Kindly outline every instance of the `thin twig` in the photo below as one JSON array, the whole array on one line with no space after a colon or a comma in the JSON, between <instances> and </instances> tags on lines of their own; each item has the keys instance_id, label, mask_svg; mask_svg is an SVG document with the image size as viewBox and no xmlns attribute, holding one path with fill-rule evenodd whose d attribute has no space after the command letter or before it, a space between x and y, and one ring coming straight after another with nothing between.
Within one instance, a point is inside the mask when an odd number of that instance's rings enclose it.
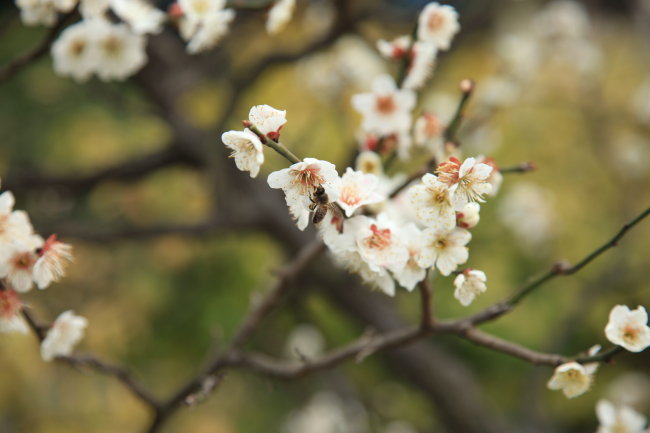
<instances>
[{"instance_id":1,"label":"thin twig","mask_svg":"<svg viewBox=\"0 0 650 433\"><path fill-rule=\"evenodd\" d=\"M568 265L564 263L557 263L552 266L549 271L534 279L519 289L509 300L503 301L491 306L480 312L463 320L468 324L475 325L493 320L510 311L520 302L537 288L549 281L559 276L565 276L574 274L583 268L609 249L615 247L626 233L650 214L650 208L647 208L637 216L621 228L612 238L596 249L588 254L573 266Z\"/></svg>"},{"instance_id":2,"label":"thin twig","mask_svg":"<svg viewBox=\"0 0 650 433\"><path fill-rule=\"evenodd\" d=\"M58 356L54 359L58 362L65 363L74 367L86 367L98 372L115 378L123 384L131 393L148 406L157 411L159 406L158 402L148 390L134 379L132 373L127 369L123 367L108 363L90 355L83 355L71 356ZM40 342L44 340L50 327L51 326L40 323L27 308L23 308L21 313Z\"/></svg>"}]
</instances>

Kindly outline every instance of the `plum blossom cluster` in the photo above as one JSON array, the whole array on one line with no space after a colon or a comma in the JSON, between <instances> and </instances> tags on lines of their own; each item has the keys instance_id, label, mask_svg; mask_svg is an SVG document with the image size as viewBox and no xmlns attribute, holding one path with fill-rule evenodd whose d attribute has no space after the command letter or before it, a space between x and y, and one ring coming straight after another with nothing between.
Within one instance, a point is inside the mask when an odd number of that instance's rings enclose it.
<instances>
[{"instance_id":1,"label":"plum blossom cluster","mask_svg":"<svg viewBox=\"0 0 650 433\"><path fill-rule=\"evenodd\" d=\"M361 128L360 143L362 150L370 150L384 152L396 152L402 158L408 158L413 142L418 146L427 147L442 161L447 157L441 153L443 128L438 117L426 111L413 125L412 112L416 103L416 90L421 89L432 75L438 51L448 50L455 34L460 30L457 12L451 6L438 4L434 2L427 5L420 14L414 38L408 35L400 36L392 41L380 40L376 45L382 56L399 63L402 71L396 82L388 75L380 75L373 81L372 92L355 95L352 100L352 105L363 117ZM412 127L416 131L411 134Z\"/></svg>"},{"instance_id":2,"label":"plum blossom cluster","mask_svg":"<svg viewBox=\"0 0 650 433\"><path fill-rule=\"evenodd\" d=\"M494 162L483 157L459 159L455 156L443 159L415 185L397 194L393 193L406 175L399 174L391 177L384 174L383 151L379 146L368 146L358 156L355 167L348 167L340 174L333 163L313 158L300 159L289 153L279 141L280 131L286 121L286 112L262 105L251 109L243 131L228 131L222 135L222 141L231 151L237 167L256 177L264 160L263 145L273 147L293 163L290 167L271 173L268 177L269 187L283 190L287 205L300 230L304 230L312 220L337 263L357 274L370 285L390 295L395 294L397 284L410 291L426 277L428 271L436 270L445 277L457 272L455 296L464 305L469 305L475 297L486 290L486 275L481 271L469 269L457 270L469 260L470 231L479 221L480 206L486 195L495 191L501 179ZM404 85L400 87L389 75L381 75L374 81L373 93L353 95L352 104L362 115L362 130L385 143L397 137L400 143L411 142L414 134L422 141L443 133L444 127L428 114L414 122L412 114L416 101L416 93ZM458 28L458 17L452 7L431 3L421 13L418 26L418 41L435 49L447 49ZM406 60L415 46L409 43L404 47ZM464 82L463 92L471 92L471 86ZM401 152L405 147L397 146L396 151Z\"/></svg>"},{"instance_id":3,"label":"plum blossom cluster","mask_svg":"<svg viewBox=\"0 0 650 433\"><path fill-rule=\"evenodd\" d=\"M94 75L104 81L123 80L138 72L147 63L146 47L147 35L160 33L166 24L177 28L181 36L187 43L187 52L193 55L214 48L229 31L231 23L235 17L235 10L226 7L226 0L179 0L171 5L167 11L162 11L146 0L16 0L16 5L20 8L22 22L27 25L54 26L60 14L72 14L79 12L81 20L65 28L53 44L51 51L54 62L54 69L57 74L70 77L82 83ZM268 13L266 28L269 34L275 34L282 30L291 19L295 5L295 0L279 0L272 3Z\"/></svg>"},{"instance_id":4,"label":"plum blossom cluster","mask_svg":"<svg viewBox=\"0 0 650 433\"><path fill-rule=\"evenodd\" d=\"M45 240L35 232L26 211L14 210L15 199L11 191L5 191L0 196L0 333L29 333L29 327L23 315L24 304L19 295L30 292L35 286L42 290L48 288L51 284L60 280L65 274L68 263L72 261L72 246L59 241L55 234ZM49 361L57 356L69 354L82 337L87 320L69 311L59 316L48 331L42 343L41 349L43 359Z\"/></svg>"},{"instance_id":5,"label":"plum blossom cluster","mask_svg":"<svg viewBox=\"0 0 650 433\"><path fill-rule=\"evenodd\" d=\"M421 183L414 185L405 193L390 197L394 182L383 174L383 168L378 155L366 152L358 156L356 169L348 166L341 176L331 162L310 158L299 160L287 168L271 173L268 177L269 187L283 190L287 205L300 230L304 230L311 220L318 228L320 234L337 262L361 276L365 281L390 295L395 293L396 283L410 291L425 278L428 269L437 269L443 276L448 276L469 259L468 245L471 238L470 230L479 222L480 203L492 188L490 180L493 167L469 157L463 163L454 157L440 164L435 171L424 176ZM231 151L237 167L255 177L264 161L263 150L264 144L278 149L280 131L286 121L286 112L263 105L251 108L244 131L228 131L222 135L222 141ZM485 291L486 276L483 272L467 269L456 277L456 297L465 305L469 305L475 296Z\"/></svg>"}]
</instances>

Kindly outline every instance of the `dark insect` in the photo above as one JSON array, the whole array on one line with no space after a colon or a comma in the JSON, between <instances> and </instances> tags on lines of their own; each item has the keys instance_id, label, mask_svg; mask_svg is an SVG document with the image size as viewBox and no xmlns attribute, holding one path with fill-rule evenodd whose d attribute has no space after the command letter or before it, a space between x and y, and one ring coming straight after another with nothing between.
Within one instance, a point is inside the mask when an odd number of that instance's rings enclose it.
<instances>
[{"instance_id":1,"label":"dark insect","mask_svg":"<svg viewBox=\"0 0 650 433\"><path fill-rule=\"evenodd\" d=\"M312 223L316 224L320 223L325 217L331 205L327 194L322 186L318 186L313 193L311 197L312 204L310 206L310 210L314 212L312 219Z\"/></svg>"}]
</instances>

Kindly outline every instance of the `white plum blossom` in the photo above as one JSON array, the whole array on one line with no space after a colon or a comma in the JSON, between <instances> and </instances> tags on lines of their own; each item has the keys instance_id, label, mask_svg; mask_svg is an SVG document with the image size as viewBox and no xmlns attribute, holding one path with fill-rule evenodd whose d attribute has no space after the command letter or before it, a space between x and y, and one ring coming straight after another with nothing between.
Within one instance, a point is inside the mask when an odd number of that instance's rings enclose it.
<instances>
[{"instance_id":1,"label":"white plum blossom","mask_svg":"<svg viewBox=\"0 0 650 433\"><path fill-rule=\"evenodd\" d=\"M235 11L232 9L226 9L209 15L205 17L203 21L196 27L194 32L188 37L189 41L187 48L187 52L191 54L196 54L214 48L229 31L229 26L235 16Z\"/></svg>"},{"instance_id":2,"label":"white plum blossom","mask_svg":"<svg viewBox=\"0 0 650 433\"><path fill-rule=\"evenodd\" d=\"M347 250L343 249L335 250L330 250L333 254L334 261L340 266L360 276L364 282L390 296L394 296L395 292L395 282L386 268L378 268L372 269L368 263L364 260L356 249L356 244L352 244L355 246L355 250ZM362 218L359 216L353 218ZM345 226L351 226L349 223Z\"/></svg>"},{"instance_id":3,"label":"white plum blossom","mask_svg":"<svg viewBox=\"0 0 650 433\"><path fill-rule=\"evenodd\" d=\"M486 284L486 276L484 272L477 270L466 269L463 273L458 274L454 281L455 290L454 293L454 297L464 306L469 306L478 294L484 293L487 289Z\"/></svg>"},{"instance_id":4,"label":"white plum blossom","mask_svg":"<svg viewBox=\"0 0 650 433\"><path fill-rule=\"evenodd\" d=\"M33 269L38 257L35 250L43 244L43 239L36 235L30 237L15 241L1 249L0 250L0 278L5 278L10 287L18 292L26 292L32 289L33 283Z\"/></svg>"},{"instance_id":5,"label":"white plum blossom","mask_svg":"<svg viewBox=\"0 0 650 433\"><path fill-rule=\"evenodd\" d=\"M29 330L27 323L21 314L23 305L16 292L8 289L0 290L0 333L16 333L27 334Z\"/></svg>"},{"instance_id":6,"label":"white plum blossom","mask_svg":"<svg viewBox=\"0 0 650 433\"><path fill-rule=\"evenodd\" d=\"M83 20L75 24L68 26L61 34L53 44L51 50L54 63L54 69L57 74L65 76L70 76L74 79L81 82L86 81L97 70L98 54L96 49L95 34L97 30L97 21L89 20Z\"/></svg>"},{"instance_id":7,"label":"white plum blossom","mask_svg":"<svg viewBox=\"0 0 650 433\"><path fill-rule=\"evenodd\" d=\"M386 197L378 191L379 185L379 178L373 174L367 174L360 171L356 171L349 167L341 178L340 188L338 202L349 218L355 211L362 206L383 201Z\"/></svg>"},{"instance_id":8,"label":"white plum blossom","mask_svg":"<svg viewBox=\"0 0 650 433\"><path fill-rule=\"evenodd\" d=\"M145 65L147 58L145 51L146 40L144 36L134 33L126 24L113 24L107 21L98 21L94 34L97 54L96 72L99 78L105 81L116 80L123 80L135 73Z\"/></svg>"},{"instance_id":9,"label":"white plum blossom","mask_svg":"<svg viewBox=\"0 0 650 433\"><path fill-rule=\"evenodd\" d=\"M409 255L408 259L402 270L394 272L394 276L400 285L409 291L414 290L415 286L426 277L426 270L418 264L418 257L423 246L422 237L422 233L414 223L409 223L399 229L399 236L403 245L407 248Z\"/></svg>"},{"instance_id":10,"label":"white plum blossom","mask_svg":"<svg viewBox=\"0 0 650 433\"><path fill-rule=\"evenodd\" d=\"M363 116L362 127L365 131L383 135L388 135L409 130L411 125L411 111L415 105L416 99L414 91L403 89L398 89L392 77L388 75L380 75L373 82L372 93L357 94L352 97L352 105Z\"/></svg>"},{"instance_id":11,"label":"white plum blossom","mask_svg":"<svg viewBox=\"0 0 650 433\"><path fill-rule=\"evenodd\" d=\"M235 13L233 9L224 9L226 3L225 0L179 0L178 3L183 13L180 23L180 31L181 35L188 43L187 50L190 54L195 54L213 48L228 33L230 22L234 19Z\"/></svg>"},{"instance_id":12,"label":"white plum blossom","mask_svg":"<svg viewBox=\"0 0 650 433\"><path fill-rule=\"evenodd\" d=\"M0 253L10 247L10 244L15 241L28 240L33 234L33 228L27 214L23 211L13 209L16 200L10 190L0 194Z\"/></svg>"},{"instance_id":13,"label":"white plum blossom","mask_svg":"<svg viewBox=\"0 0 650 433\"><path fill-rule=\"evenodd\" d=\"M249 120L263 135L267 136L273 140L278 140L282 128L286 123L286 111L282 110L278 110L268 105L258 105L252 107L249 112Z\"/></svg>"},{"instance_id":14,"label":"white plum blossom","mask_svg":"<svg viewBox=\"0 0 650 433\"><path fill-rule=\"evenodd\" d=\"M161 32L163 24L166 18L165 13L143 0L110 0L110 6L113 11L117 15L128 24L135 33L140 34L156 34Z\"/></svg>"},{"instance_id":15,"label":"white plum blossom","mask_svg":"<svg viewBox=\"0 0 650 433\"><path fill-rule=\"evenodd\" d=\"M16 0L16 5L20 8L21 16L21 21L26 25L40 25L51 26L55 24L59 10L56 7L55 3L51 1L37 0Z\"/></svg>"},{"instance_id":16,"label":"white plum blossom","mask_svg":"<svg viewBox=\"0 0 650 433\"><path fill-rule=\"evenodd\" d=\"M300 230L304 230L309 222L309 217L311 201L311 196L317 187L322 186L331 202L338 199L340 179L334 165L329 162L306 157L302 162L295 163L288 168L273 172L268 177L267 181L270 187L276 189L283 189L288 207Z\"/></svg>"},{"instance_id":17,"label":"white plum blossom","mask_svg":"<svg viewBox=\"0 0 650 433\"><path fill-rule=\"evenodd\" d=\"M434 2L427 5L419 15L417 35L419 40L433 43L439 50L446 50L449 48L451 41L460 28L458 20L458 14L453 7L446 5L441 5Z\"/></svg>"},{"instance_id":18,"label":"white plum blossom","mask_svg":"<svg viewBox=\"0 0 650 433\"><path fill-rule=\"evenodd\" d=\"M442 146L442 135L445 128L441 121L440 117L430 112L425 112L415 121L413 135L414 133L414 143L416 146L436 148Z\"/></svg>"},{"instance_id":19,"label":"white plum blossom","mask_svg":"<svg viewBox=\"0 0 650 433\"><path fill-rule=\"evenodd\" d=\"M68 244L58 241L56 235L51 235L37 252L38 258L35 263L33 269L33 279L39 289L43 289L49 286L53 282L59 281L65 274L67 264L73 260L72 251L72 246Z\"/></svg>"},{"instance_id":20,"label":"white plum blossom","mask_svg":"<svg viewBox=\"0 0 650 433\"><path fill-rule=\"evenodd\" d=\"M291 19L295 8L296 0L278 0L273 5L269 11L268 18L266 22L266 29L269 34L277 34L286 26Z\"/></svg>"},{"instance_id":21,"label":"white plum blossom","mask_svg":"<svg viewBox=\"0 0 650 433\"><path fill-rule=\"evenodd\" d=\"M593 382L595 374L598 368L598 363L581 364L577 362L569 362L560 365L555 370L553 375L547 384L548 388L552 390L562 390L567 398L573 398L581 395L588 391ZM600 344L591 348L588 353L591 357L601 350Z\"/></svg>"},{"instance_id":22,"label":"white plum blossom","mask_svg":"<svg viewBox=\"0 0 650 433\"><path fill-rule=\"evenodd\" d=\"M263 145L258 136L246 128L244 131L229 131L222 134L222 142L232 151L230 157L234 158L237 168L242 171L246 171L250 172L250 177L255 178L259 172L260 168L264 161Z\"/></svg>"},{"instance_id":23,"label":"white plum blossom","mask_svg":"<svg viewBox=\"0 0 650 433\"><path fill-rule=\"evenodd\" d=\"M569 362L561 365L556 368L554 374L547 384L548 388L552 390L561 390L567 398L574 398L588 391L593 381L593 376L599 364L593 363L586 366L576 362Z\"/></svg>"},{"instance_id":24,"label":"white plum blossom","mask_svg":"<svg viewBox=\"0 0 650 433\"><path fill-rule=\"evenodd\" d=\"M469 257L468 249L465 245L471 240L471 233L465 229L457 228L450 231L438 229L428 228L423 231L423 248L420 253L418 263L421 267L426 268L436 266L440 273L445 276L449 275L460 265L466 262Z\"/></svg>"},{"instance_id":25,"label":"white plum blossom","mask_svg":"<svg viewBox=\"0 0 650 433\"><path fill-rule=\"evenodd\" d=\"M456 224L456 215L452 201L452 194L450 188L446 183L442 182L433 174L427 173L422 178L422 184L415 185L410 188L408 194L414 209L416 218L423 224L428 227L433 227L448 231L452 229Z\"/></svg>"},{"instance_id":26,"label":"white plum blossom","mask_svg":"<svg viewBox=\"0 0 650 433\"><path fill-rule=\"evenodd\" d=\"M487 180L493 170L491 166L482 163L478 163L475 158L468 158L461 164L457 158L451 157L448 161L441 163L437 168L436 172L438 179L450 186L450 189L453 194L453 200L454 208L460 212L467 203L476 201L483 202L483 195L489 193L492 188L491 184Z\"/></svg>"},{"instance_id":27,"label":"white plum blossom","mask_svg":"<svg viewBox=\"0 0 650 433\"><path fill-rule=\"evenodd\" d=\"M380 156L376 152L370 151L361 151L357 157L355 162L355 166L356 170L365 173L372 174L376 176L383 176L383 165Z\"/></svg>"},{"instance_id":28,"label":"white plum blossom","mask_svg":"<svg viewBox=\"0 0 650 433\"><path fill-rule=\"evenodd\" d=\"M616 406L607 400L600 400L597 404L596 409L596 413L600 424L597 433L646 433L645 429L647 422L647 418L627 406Z\"/></svg>"},{"instance_id":29,"label":"white plum blossom","mask_svg":"<svg viewBox=\"0 0 650 433\"><path fill-rule=\"evenodd\" d=\"M396 272L401 271L406 264L409 258L409 251L402 243L396 225L383 213L378 215L377 220L363 216L360 216L355 219L355 224L353 229L359 254L372 271L379 272L384 268Z\"/></svg>"},{"instance_id":30,"label":"white plum blossom","mask_svg":"<svg viewBox=\"0 0 650 433\"><path fill-rule=\"evenodd\" d=\"M605 328L605 333L608 340L613 343L622 347L631 352L640 352L650 346L650 328L647 324L648 320L647 312L643 306L639 306L634 310L630 310L628 306L618 305L611 310L609 317L609 321Z\"/></svg>"},{"instance_id":31,"label":"white plum blossom","mask_svg":"<svg viewBox=\"0 0 650 433\"><path fill-rule=\"evenodd\" d=\"M456 212L456 225L461 228L470 229L474 227L479 223L480 219L480 206L477 202L472 202L466 204L462 210Z\"/></svg>"},{"instance_id":32,"label":"white plum blossom","mask_svg":"<svg viewBox=\"0 0 650 433\"><path fill-rule=\"evenodd\" d=\"M41 344L41 355L43 360L48 362L59 356L68 356L83 337L85 329L87 325L87 321L84 317L76 315L71 311L66 311L57 318L48 332Z\"/></svg>"}]
</instances>

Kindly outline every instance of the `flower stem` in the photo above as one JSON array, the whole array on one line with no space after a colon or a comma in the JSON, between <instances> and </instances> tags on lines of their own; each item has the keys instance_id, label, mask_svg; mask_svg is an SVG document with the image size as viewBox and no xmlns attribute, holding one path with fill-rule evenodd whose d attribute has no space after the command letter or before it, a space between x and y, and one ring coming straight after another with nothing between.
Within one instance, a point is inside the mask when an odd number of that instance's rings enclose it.
<instances>
[{"instance_id":1,"label":"flower stem","mask_svg":"<svg viewBox=\"0 0 650 433\"><path fill-rule=\"evenodd\" d=\"M283 145L277 141L273 140L266 136L254 125L250 125L249 129L257 135L265 145L271 148L293 164L301 162L301 160Z\"/></svg>"}]
</instances>

